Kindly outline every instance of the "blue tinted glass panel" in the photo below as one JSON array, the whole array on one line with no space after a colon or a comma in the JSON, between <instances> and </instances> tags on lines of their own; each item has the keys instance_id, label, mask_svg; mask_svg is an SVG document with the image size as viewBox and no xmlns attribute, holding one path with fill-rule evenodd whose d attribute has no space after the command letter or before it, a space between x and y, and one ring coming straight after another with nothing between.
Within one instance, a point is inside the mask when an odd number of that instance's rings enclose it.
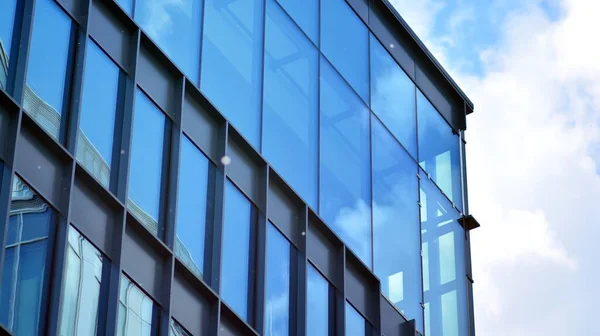
<instances>
[{"instance_id":1,"label":"blue tinted glass panel","mask_svg":"<svg viewBox=\"0 0 600 336\"><path fill-rule=\"evenodd\" d=\"M11 222L15 224L15 238L12 245L6 248L2 279L0 286L0 323L14 335L36 335L39 331L38 326L45 282L47 251L49 224L53 222L54 215L48 206L19 179L15 177L13 184L13 190L11 200Z\"/></svg>"},{"instance_id":2,"label":"blue tinted glass panel","mask_svg":"<svg viewBox=\"0 0 600 336\"><path fill-rule=\"evenodd\" d=\"M165 130L165 116L149 99L146 95L138 89L136 93L130 165L129 178L129 197L128 208L142 224L155 234L157 234L159 211L163 147L163 141Z\"/></svg>"},{"instance_id":3,"label":"blue tinted glass panel","mask_svg":"<svg viewBox=\"0 0 600 336\"><path fill-rule=\"evenodd\" d=\"M371 265L371 238L370 176L369 119L370 113L366 106L323 57L321 61L320 112L320 215L344 241L367 265Z\"/></svg>"},{"instance_id":4,"label":"blue tinted glass panel","mask_svg":"<svg viewBox=\"0 0 600 336\"><path fill-rule=\"evenodd\" d=\"M67 71L71 28L71 20L58 6L53 0L40 0L35 2L35 8L27 72L27 81L24 96L24 109L52 136L57 139L59 135L61 116L63 109Z\"/></svg>"},{"instance_id":5,"label":"blue tinted glass panel","mask_svg":"<svg viewBox=\"0 0 600 336\"><path fill-rule=\"evenodd\" d=\"M19 228L19 216L10 216L9 219L8 230L7 235L7 239L6 246L11 245L16 243L17 241L17 236Z\"/></svg>"},{"instance_id":6,"label":"blue tinted glass panel","mask_svg":"<svg viewBox=\"0 0 600 336\"><path fill-rule=\"evenodd\" d=\"M94 335L96 331L101 282L102 277L103 255L71 226L68 233L68 244L66 254L65 278L62 285L63 297L60 321L60 335Z\"/></svg>"},{"instance_id":7,"label":"blue tinted glass panel","mask_svg":"<svg viewBox=\"0 0 600 336\"><path fill-rule=\"evenodd\" d=\"M179 183L177 201L176 236L175 247L175 253L196 275L201 276L203 270L206 222L209 164L207 159L186 136L182 135L179 171Z\"/></svg>"},{"instance_id":8,"label":"blue tinted glass panel","mask_svg":"<svg viewBox=\"0 0 600 336\"><path fill-rule=\"evenodd\" d=\"M369 102L369 62L368 31L365 25L344 0L325 0L321 2L321 50L327 58L349 83L365 102Z\"/></svg>"},{"instance_id":9,"label":"blue tinted glass panel","mask_svg":"<svg viewBox=\"0 0 600 336\"><path fill-rule=\"evenodd\" d=\"M318 20L319 12L319 0L277 0L278 2L312 41L317 45L319 41L319 18Z\"/></svg>"},{"instance_id":10,"label":"blue tinted glass panel","mask_svg":"<svg viewBox=\"0 0 600 336\"><path fill-rule=\"evenodd\" d=\"M0 11L0 88L5 88L7 83L8 71L8 63L11 51L16 5L18 0L7 0L2 2L2 11Z\"/></svg>"},{"instance_id":11,"label":"blue tinted glass panel","mask_svg":"<svg viewBox=\"0 0 600 336\"><path fill-rule=\"evenodd\" d=\"M307 318L307 335L316 336L329 336L329 284L327 281L312 265L308 264L307 267Z\"/></svg>"},{"instance_id":12,"label":"blue tinted glass panel","mask_svg":"<svg viewBox=\"0 0 600 336\"><path fill-rule=\"evenodd\" d=\"M205 7L203 37L201 75L201 88L203 92L209 99L233 124L256 149L260 148L261 96L263 49L263 0L241 0L237 1L205 0Z\"/></svg>"},{"instance_id":13,"label":"blue tinted glass panel","mask_svg":"<svg viewBox=\"0 0 600 336\"><path fill-rule=\"evenodd\" d=\"M345 304L345 336L366 336L366 323L363 317L347 302Z\"/></svg>"},{"instance_id":14,"label":"blue tinted glass panel","mask_svg":"<svg viewBox=\"0 0 600 336\"><path fill-rule=\"evenodd\" d=\"M382 292L410 319L415 319L418 331L423 331L423 311L421 307L422 293L420 244L420 224L419 220L417 167L416 163L377 119L372 117L372 171L373 193L374 261L374 271L380 279Z\"/></svg>"},{"instance_id":15,"label":"blue tinted glass panel","mask_svg":"<svg viewBox=\"0 0 600 336\"><path fill-rule=\"evenodd\" d=\"M461 173L460 142L458 134L454 134L450 126L421 92L417 91L418 122L419 146L419 156L420 166L425 170L448 197L462 210L461 179Z\"/></svg>"},{"instance_id":16,"label":"blue tinted glass panel","mask_svg":"<svg viewBox=\"0 0 600 336\"><path fill-rule=\"evenodd\" d=\"M139 23L142 28L192 81L197 84L200 60L200 37L202 4L202 0L168 1L144 0L137 0L135 4L135 20Z\"/></svg>"},{"instance_id":17,"label":"blue tinted glass panel","mask_svg":"<svg viewBox=\"0 0 600 336\"><path fill-rule=\"evenodd\" d=\"M227 181L225 193L225 209L223 231L221 288L221 295L228 305L234 309L242 318L247 319L248 297L249 266L250 250L250 235L252 210L250 202L237 189L231 182Z\"/></svg>"},{"instance_id":18,"label":"blue tinted glass panel","mask_svg":"<svg viewBox=\"0 0 600 336\"><path fill-rule=\"evenodd\" d=\"M457 221L460 216L431 180L427 179L425 173L421 171L420 197L422 206L421 213L423 260L423 285L425 304L425 329L428 335L453 336L468 336L468 312L464 247L465 243L463 229Z\"/></svg>"},{"instance_id":19,"label":"blue tinted glass panel","mask_svg":"<svg viewBox=\"0 0 600 336\"><path fill-rule=\"evenodd\" d=\"M278 230L270 223L267 228L266 265L266 276L265 289L266 293L265 312L265 324L266 328L265 335L270 336L289 335L289 326L290 314L289 310L290 302L290 260L291 248L290 244Z\"/></svg>"},{"instance_id":20,"label":"blue tinted glass panel","mask_svg":"<svg viewBox=\"0 0 600 336\"><path fill-rule=\"evenodd\" d=\"M120 283L118 317L117 336L152 336L152 321L153 301L132 282L126 276L122 274Z\"/></svg>"},{"instance_id":21,"label":"blue tinted glass panel","mask_svg":"<svg viewBox=\"0 0 600 336\"><path fill-rule=\"evenodd\" d=\"M312 206L316 206L317 174L317 131L318 87L317 83L318 61L318 51L285 14L273 0L268 0L267 5L266 32L264 110L263 141L263 153L272 165L295 190Z\"/></svg>"},{"instance_id":22,"label":"blue tinted glass panel","mask_svg":"<svg viewBox=\"0 0 600 336\"><path fill-rule=\"evenodd\" d=\"M93 41L88 40L87 46L80 119L76 156L80 163L107 188L109 186L116 112L119 86L119 69L100 49Z\"/></svg>"},{"instance_id":23,"label":"blue tinted glass panel","mask_svg":"<svg viewBox=\"0 0 600 336\"><path fill-rule=\"evenodd\" d=\"M115 2L116 2L121 5L121 6L125 11L126 13L130 15L132 14L133 6L133 1L135 0L115 0Z\"/></svg>"},{"instance_id":24,"label":"blue tinted glass panel","mask_svg":"<svg viewBox=\"0 0 600 336\"><path fill-rule=\"evenodd\" d=\"M412 156L416 158L417 147L416 142L416 126L415 87L413 83L410 79L375 37L371 34L371 108L375 113L392 133L396 137Z\"/></svg>"}]
</instances>

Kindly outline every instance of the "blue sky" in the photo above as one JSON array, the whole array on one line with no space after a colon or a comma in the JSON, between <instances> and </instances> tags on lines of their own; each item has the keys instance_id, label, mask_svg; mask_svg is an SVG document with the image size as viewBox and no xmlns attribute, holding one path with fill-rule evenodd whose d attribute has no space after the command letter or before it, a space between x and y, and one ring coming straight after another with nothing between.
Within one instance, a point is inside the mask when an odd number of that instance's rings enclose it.
<instances>
[{"instance_id":1,"label":"blue sky","mask_svg":"<svg viewBox=\"0 0 600 336\"><path fill-rule=\"evenodd\" d=\"M600 45L597 34L600 30L600 0L390 0L475 104L475 113L467 118L467 150L471 212L483 225L472 234L475 287L476 329L478 335L599 335L590 322L596 319L595 299L600 298L600 245L597 240L600 235Z\"/></svg>"}]
</instances>

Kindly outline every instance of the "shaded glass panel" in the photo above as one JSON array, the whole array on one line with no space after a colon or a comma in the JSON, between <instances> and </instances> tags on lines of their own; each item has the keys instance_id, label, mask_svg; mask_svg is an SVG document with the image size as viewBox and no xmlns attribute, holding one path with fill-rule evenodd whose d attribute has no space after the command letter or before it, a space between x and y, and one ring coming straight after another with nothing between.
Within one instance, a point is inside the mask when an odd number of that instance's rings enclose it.
<instances>
[{"instance_id":1,"label":"shaded glass panel","mask_svg":"<svg viewBox=\"0 0 600 336\"><path fill-rule=\"evenodd\" d=\"M81 107L79 129L76 153L77 160L105 187L109 187L116 113L119 85L119 69L93 41L88 40L87 47Z\"/></svg>"},{"instance_id":2,"label":"shaded glass panel","mask_svg":"<svg viewBox=\"0 0 600 336\"><path fill-rule=\"evenodd\" d=\"M203 271L206 223L209 173L210 165L207 159L186 136L182 135L181 140L179 175L179 181L177 201L176 235L175 248L176 256L196 274L200 277Z\"/></svg>"},{"instance_id":3,"label":"shaded glass panel","mask_svg":"<svg viewBox=\"0 0 600 336\"><path fill-rule=\"evenodd\" d=\"M227 180L225 194L222 255L221 286L221 295L224 301L231 307L244 319L248 319L248 287L250 267L249 263L250 259L250 234L252 222L252 207L250 203L236 187Z\"/></svg>"},{"instance_id":4,"label":"shaded glass panel","mask_svg":"<svg viewBox=\"0 0 600 336\"><path fill-rule=\"evenodd\" d=\"M287 240L270 222L267 229L266 264L266 269L265 292L266 297L265 308L265 335L270 336L283 336L289 334L290 311L290 262L291 248L290 244Z\"/></svg>"},{"instance_id":5,"label":"shaded glass panel","mask_svg":"<svg viewBox=\"0 0 600 336\"><path fill-rule=\"evenodd\" d=\"M103 255L80 234L73 227L69 227L68 238L68 243L66 255L65 278L62 285L63 297L60 322L60 335L92 335L96 334L99 300L102 277Z\"/></svg>"},{"instance_id":6,"label":"shaded glass panel","mask_svg":"<svg viewBox=\"0 0 600 336\"><path fill-rule=\"evenodd\" d=\"M307 318L307 328L306 326L307 335L316 336L329 336L329 283L312 265L308 264L307 267Z\"/></svg>"},{"instance_id":7,"label":"shaded glass panel","mask_svg":"<svg viewBox=\"0 0 600 336\"><path fill-rule=\"evenodd\" d=\"M320 126L320 215L325 221L363 261L367 265L371 266L371 222L370 187L369 110L359 98L323 57L321 61Z\"/></svg>"},{"instance_id":8,"label":"shaded glass panel","mask_svg":"<svg viewBox=\"0 0 600 336\"><path fill-rule=\"evenodd\" d=\"M131 151L129 178L129 194L128 207L134 216L153 233L157 235L160 204L160 194L162 169L163 143L166 119L164 114L151 102L147 96L138 89L136 94Z\"/></svg>"},{"instance_id":9,"label":"shaded glass panel","mask_svg":"<svg viewBox=\"0 0 600 336\"><path fill-rule=\"evenodd\" d=\"M345 336L366 336L366 323L363 317L347 302L345 304Z\"/></svg>"},{"instance_id":10,"label":"shaded glass panel","mask_svg":"<svg viewBox=\"0 0 600 336\"><path fill-rule=\"evenodd\" d=\"M2 11L0 11L0 88L5 88L7 83L9 61L13 37L13 33L15 14L17 0L6 0L2 2Z\"/></svg>"},{"instance_id":11,"label":"shaded glass panel","mask_svg":"<svg viewBox=\"0 0 600 336\"><path fill-rule=\"evenodd\" d=\"M293 188L312 206L316 207L317 179L317 128L318 88L317 84L318 62L318 51L273 0L267 0L265 63L264 114L263 137L263 153L272 165Z\"/></svg>"},{"instance_id":12,"label":"shaded glass panel","mask_svg":"<svg viewBox=\"0 0 600 336\"><path fill-rule=\"evenodd\" d=\"M375 117L372 117L372 171L373 193L374 261L374 270L381 282L381 291L410 319L415 319L418 331L423 331L423 311L421 306L422 296L420 241L420 224L419 220L417 164Z\"/></svg>"},{"instance_id":13,"label":"shaded glass panel","mask_svg":"<svg viewBox=\"0 0 600 336\"><path fill-rule=\"evenodd\" d=\"M46 285L46 265L50 227L54 222L54 215L51 209L16 176L13 181L13 189L11 199L11 221L15 226L15 238L10 245L6 245L5 252L5 259L0 287L0 323L14 335L36 335L39 331L40 312L43 300L42 294Z\"/></svg>"},{"instance_id":14,"label":"shaded glass panel","mask_svg":"<svg viewBox=\"0 0 600 336\"><path fill-rule=\"evenodd\" d=\"M277 0L278 2L312 41L318 46L319 41L319 0Z\"/></svg>"},{"instance_id":15,"label":"shaded glass panel","mask_svg":"<svg viewBox=\"0 0 600 336\"><path fill-rule=\"evenodd\" d=\"M457 221L460 216L459 212L454 209L449 201L442 194L432 181L426 178L426 174L421 170L420 196L422 205L421 212L423 263L423 285L425 304L425 329L428 335L453 336L459 336L468 335L468 315L465 260L464 249L465 245L464 230Z\"/></svg>"},{"instance_id":16,"label":"shaded glass panel","mask_svg":"<svg viewBox=\"0 0 600 336\"><path fill-rule=\"evenodd\" d=\"M62 113L64 109L66 95L65 88L67 74L71 29L71 21L68 15L62 11L53 0L40 0L35 2L35 7L27 70L27 75L23 106L26 111L36 121L54 138L58 140Z\"/></svg>"},{"instance_id":17,"label":"shaded glass panel","mask_svg":"<svg viewBox=\"0 0 600 336\"><path fill-rule=\"evenodd\" d=\"M241 0L235 1L205 0L205 7L202 52L201 79L201 88L203 92L209 99L232 123L255 148L260 148L261 96L263 49L263 0Z\"/></svg>"},{"instance_id":18,"label":"shaded glass panel","mask_svg":"<svg viewBox=\"0 0 600 336\"><path fill-rule=\"evenodd\" d=\"M119 296L118 327L117 336L150 336L152 331L152 319L153 303L152 299L143 292L123 274L121 276Z\"/></svg>"},{"instance_id":19,"label":"shaded glass panel","mask_svg":"<svg viewBox=\"0 0 600 336\"><path fill-rule=\"evenodd\" d=\"M420 165L431 177L442 191L457 205L459 209L462 209L460 152L460 140L458 134L454 134L450 126L422 93L418 89L417 94L418 127L419 145L419 157Z\"/></svg>"},{"instance_id":20,"label":"shaded glass panel","mask_svg":"<svg viewBox=\"0 0 600 336\"><path fill-rule=\"evenodd\" d=\"M173 61L194 83L198 84L200 57L200 41L202 0L167 1L145 0L137 0L135 4L135 19L141 27Z\"/></svg>"},{"instance_id":21,"label":"shaded glass panel","mask_svg":"<svg viewBox=\"0 0 600 336\"><path fill-rule=\"evenodd\" d=\"M416 158L417 146L416 126L415 85L382 45L372 34L371 36L371 108L375 113L412 156Z\"/></svg>"},{"instance_id":22,"label":"shaded glass panel","mask_svg":"<svg viewBox=\"0 0 600 336\"><path fill-rule=\"evenodd\" d=\"M369 102L369 63L368 30L361 20L354 12L344 0L325 0L321 2L321 50L326 57L350 84L365 102Z\"/></svg>"}]
</instances>

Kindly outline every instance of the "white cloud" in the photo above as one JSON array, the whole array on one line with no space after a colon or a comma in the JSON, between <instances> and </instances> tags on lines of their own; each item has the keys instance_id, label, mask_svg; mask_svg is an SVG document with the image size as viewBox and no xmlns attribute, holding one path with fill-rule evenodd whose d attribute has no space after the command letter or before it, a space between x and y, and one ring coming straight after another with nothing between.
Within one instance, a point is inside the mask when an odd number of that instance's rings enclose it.
<instances>
[{"instance_id":1,"label":"white cloud","mask_svg":"<svg viewBox=\"0 0 600 336\"><path fill-rule=\"evenodd\" d=\"M481 54L483 65L482 75L453 71L453 66L462 60L447 60L440 46L424 25L430 25L436 18L426 17L428 10L411 16L399 9L404 18L426 34L424 40L440 60L476 104L476 112L468 117L467 148L470 205L471 211L483 225L472 234L472 247L475 287L476 328L479 335L559 335L566 334L595 335L586 321L594 318L592 297L600 297L600 291L595 284L600 278L596 259L600 254L597 238L600 233L600 205L600 178L597 174L598 168L592 153L600 142L600 43L595 43L600 27L600 1L587 0L564 0L559 5L564 11L557 21L551 20L535 1L503 15L500 26L500 41Z\"/></svg>"}]
</instances>

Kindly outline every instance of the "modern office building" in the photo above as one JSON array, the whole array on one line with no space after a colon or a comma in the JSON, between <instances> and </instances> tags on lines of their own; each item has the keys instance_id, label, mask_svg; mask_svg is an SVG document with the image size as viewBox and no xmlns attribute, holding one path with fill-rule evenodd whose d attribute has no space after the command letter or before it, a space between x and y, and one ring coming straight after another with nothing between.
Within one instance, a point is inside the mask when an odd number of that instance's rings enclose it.
<instances>
[{"instance_id":1,"label":"modern office building","mask_svg":"<svg viewBox=\"0 0 600 336\"><path fill-rule=\"evenodd\" d=\"M153 335L452 336L474 336L469 231L479 226L468 209L465 151L466 116L473 111L473 105L386 0L3 0L0 4L0 331L8 335Z\"/></svg>"}]
</instances>

